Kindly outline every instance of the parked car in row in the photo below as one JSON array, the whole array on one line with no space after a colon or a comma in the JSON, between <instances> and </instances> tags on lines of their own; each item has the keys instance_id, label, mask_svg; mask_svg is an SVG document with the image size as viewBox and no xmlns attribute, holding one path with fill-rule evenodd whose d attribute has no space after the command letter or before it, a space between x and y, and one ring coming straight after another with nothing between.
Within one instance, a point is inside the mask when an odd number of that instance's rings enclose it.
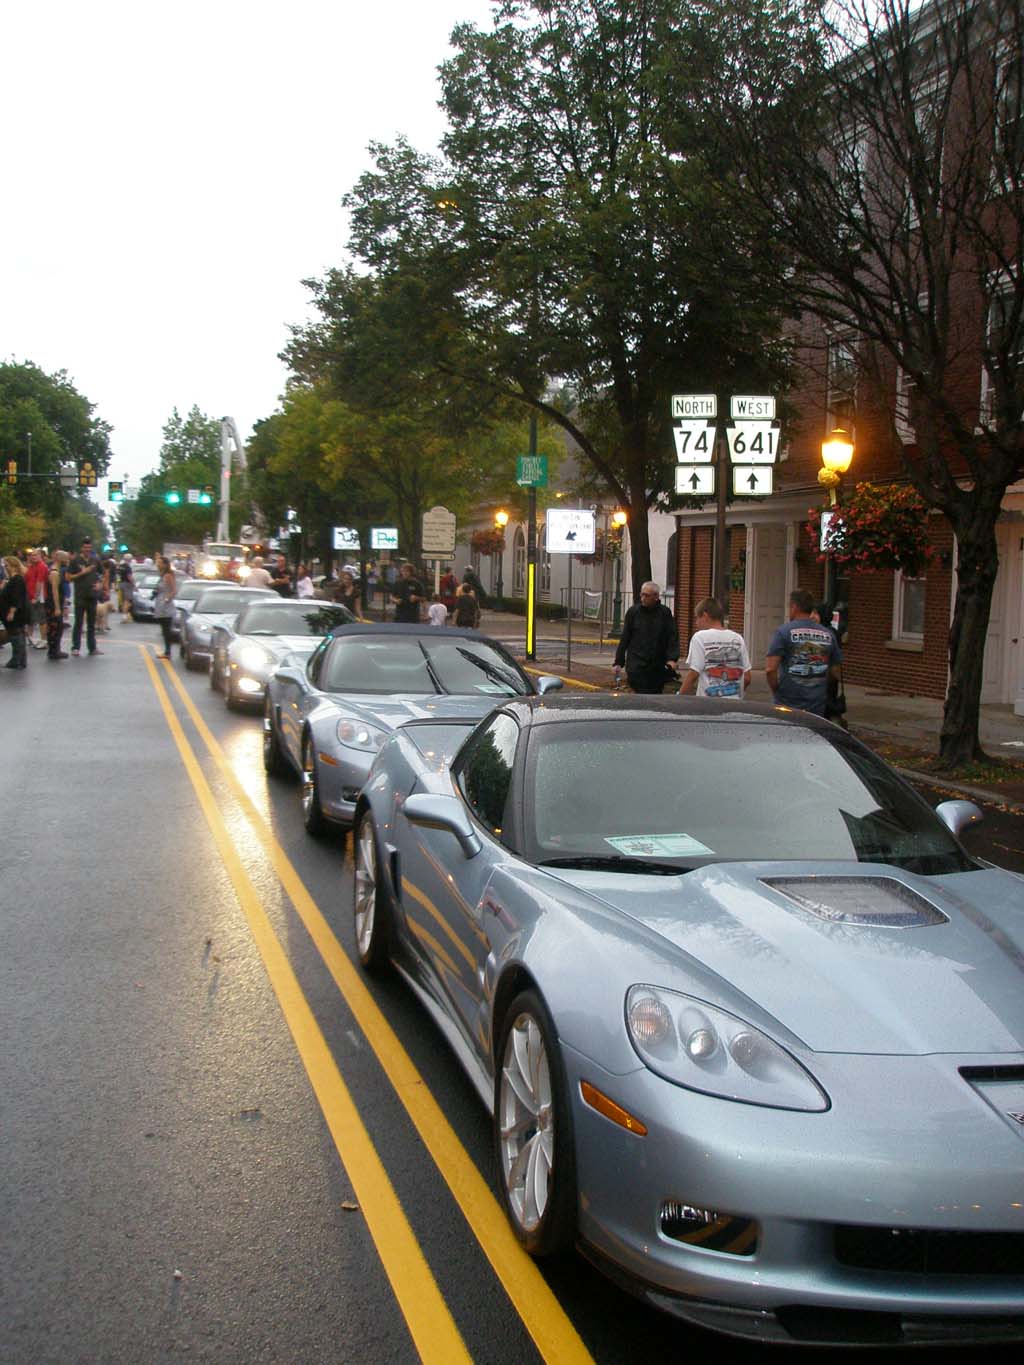
<instances>
[{"instance_id":1,"label":"parked car in row","mask_svg":"<svg viewBox=\"0 0 1024 1365\"><path fill-rule=\"evenodd\" d=\"M136 570L133 576L133 587L130 611L131 618L135 621L145 620L150 621L154 619L154 599L156 588L162 575L156 570L146 569Z\"/></svg>"},{"instance_id":2,"label":"parked car in row","mask_svg":"<svg viewBox=\"0 0 1024 1365\"><path fill-rule=\"evenodd\" d=\"M341 815L352 808L317 762L318 752L377 751L367 779L352 768L356 945L368 970L395 965L437 1022L491 1111L500 1194L518 1239L537 1256L580 1246L595 1264L649 1302L694 1323L762 1341L869 1345L1024 1339L1024 881L967 855L956 833L981 813L963 800L931 807L890 768L845 731L805 713L753 704L670 697L531 697L508 681L483 719L424 702L392 733L385 685L371 698L388 658L347 657L372 634L326 644L309 681L287 669L274 704L303 718L285 729L271 706L270 752L302 756L305 788ZM322 696L352 681L356 693L323 705Z\"/></svg>"},{"instance_id":3,"label":"parked car in row","mask_svg":"<svg viewBox=\"0 0 1024 1365\"><path fill-rule=\"evenodd\" d=\"M255 600L236 617L229 617L214 626L212 633L211 687L223 692L229 708L262 704L268 679L275 667L287 656L295 666L313 651L324 636L356 619L348 609L338 604L319 601L282 599L273 594L275 601Z\"/></svg>"},{"instance_id":4,"label":"parked car in row","mask_svg":"<svg viewBox=\"0 0 1024 1365\"><path fill-rule=\"evenodd\" d=\"M184 622L182 636L182 656L187 669L192 670L207 667L212 657L212 639L214 627L230 618L234 618L252 601L271 598L279 600L273 590L256 588L251 589L226 584L210 587L196 599L194 607Z\"/></svg>"},{"instance_id":5,"label":"parked car in row","mask_svg":"<svg viewBox=\"0 0 1024 1365\"><path fill-rule=\"evenodd\" d=\"M268 678L264 711L264 765L271 774L294 770L300 777L304 822L310 833L321 833L328 823L350 826L357 800L375 755L391 731L415 717L446 716L482 717L500 698L544 692L563 686L559 678L540 678L538 688L500 644L475 632L410 625L368 623L343 626L322 642L307 660L284 660Z\"/></svg>"}]
</instances>

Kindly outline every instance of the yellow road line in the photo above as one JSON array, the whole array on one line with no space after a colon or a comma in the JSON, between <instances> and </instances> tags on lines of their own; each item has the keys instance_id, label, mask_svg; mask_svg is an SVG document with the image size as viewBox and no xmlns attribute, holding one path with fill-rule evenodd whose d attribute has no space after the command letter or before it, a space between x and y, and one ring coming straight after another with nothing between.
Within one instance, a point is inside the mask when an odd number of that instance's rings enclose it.
<instances>
[{"instance_id":1,"label":"yellow road line","mask_svg":"<svg viewBox=\"0 0 1024 1365\"><path fill-rule=\"evenodd\" d=\"M450 1361L471 1362L468 1352L350 1094L258 896L240 860L210 788L180 724L150 654L140 647L167 723L207 821L321 1109L421 1359L443 1365Z\"/></svg>"},{"instance_id":2,"label":"yellow road line","mask_svg":"<svg viewBox=\"0 0 1024 1365\"><path fill-rule=\"evenodd\" d=\"M494 1195L469 1156L430 1091L265 820L248 795L170 663L163 663L207 750L241 806L330 973L510 1299L544 1360L556 1365L584 1365L592 1360L575 1328L532 1259L523 1251Z\"/></svg>"}]
</instances>

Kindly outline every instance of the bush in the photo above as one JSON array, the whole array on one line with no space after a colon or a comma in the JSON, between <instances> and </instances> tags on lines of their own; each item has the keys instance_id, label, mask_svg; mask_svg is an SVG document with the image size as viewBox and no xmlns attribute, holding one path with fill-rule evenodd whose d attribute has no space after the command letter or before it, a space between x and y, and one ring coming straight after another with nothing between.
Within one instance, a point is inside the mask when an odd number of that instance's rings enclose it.
<instances>
[{"instance_id":1,"label":"bush","mask_svg":"<svg viewBox=\"0 0 1024 1365\"><path fill-rule=\"evenodd\" d=\"M565 608L557 603L538 600L536 604L536 614L538 618L549 620L565 620ZM503 599L503 609L516 614L525 615L527 610L527 605L525 597L513 597L506 594ZM489 605L489 609L495 609L495 600L492 596Z\"/></svg>"}]
</instances>

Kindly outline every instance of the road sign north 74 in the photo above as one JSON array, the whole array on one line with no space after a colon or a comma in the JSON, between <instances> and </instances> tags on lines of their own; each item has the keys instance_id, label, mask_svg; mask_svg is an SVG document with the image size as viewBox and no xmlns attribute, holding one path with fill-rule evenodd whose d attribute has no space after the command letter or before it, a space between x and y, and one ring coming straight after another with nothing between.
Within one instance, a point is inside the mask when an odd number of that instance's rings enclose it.
<instances>
[{"instance_id":1,"label":"road sign north 74","mask_svg":"<svg viewBox=\"0 0 1024 1365\"><path fill-rule=\"evenodd\" d=\"M680 421L672 430L675 442L677 461L681 463L709 463L713 460L716 427L700 418Z\"/></svg>"}]
</instances>

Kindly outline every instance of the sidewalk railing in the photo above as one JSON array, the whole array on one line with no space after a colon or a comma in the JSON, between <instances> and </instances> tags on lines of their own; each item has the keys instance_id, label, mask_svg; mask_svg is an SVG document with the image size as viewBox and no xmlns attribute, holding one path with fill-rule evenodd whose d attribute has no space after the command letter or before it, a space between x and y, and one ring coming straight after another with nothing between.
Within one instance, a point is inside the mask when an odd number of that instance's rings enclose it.
<instances>
[{"instance_id":1,"label":"sidewalk railing","mask_svg":"<svg viewBox=\"0 0 1024 1365\"><path fill-rule=\"evenodd\" d=\"M621 625L621 620L629 606L633 604L632 590L617 594L610 590L593 590L574 586L571 590L567 587L560 588L560 599L563 610L569 606L571 593L571 608L569 613L572 620L597 625L602 643L606 635L618 633L617 627ZM662 601L670 610L674 610L674 589L669 588L662 591ZM619 599L618 623L616 621L616 595Z\"/></svg>"}]
</instances>

